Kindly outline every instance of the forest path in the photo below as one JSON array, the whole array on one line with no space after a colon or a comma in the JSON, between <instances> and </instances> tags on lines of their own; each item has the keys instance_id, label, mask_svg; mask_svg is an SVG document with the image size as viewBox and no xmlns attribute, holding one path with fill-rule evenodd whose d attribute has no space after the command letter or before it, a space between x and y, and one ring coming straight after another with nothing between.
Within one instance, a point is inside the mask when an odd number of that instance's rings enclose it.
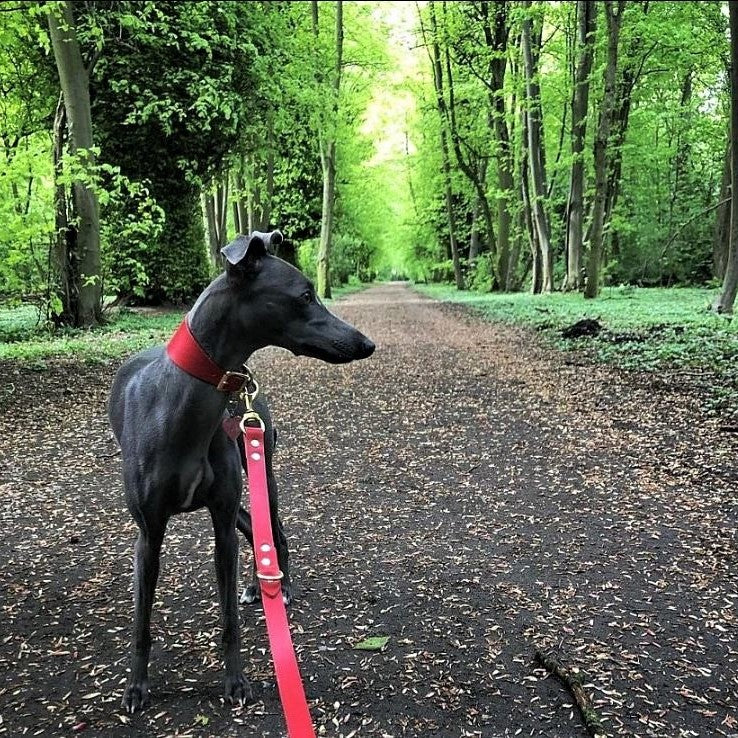
<instances>
[{"instance_id":1,"label":"forest path","mask_svg":"<svg viewBox=\"0 0 738 738\"><path fill-rule=\"evenodd\" d=\"M336 303L334 310L366 332L379 346L370 361L331 367L268 348L252 361L281 428L277 466L296 589L291 619L314 716L328 736L585 736L586 731L567 691L532 662L535 648L552 648L563 663L586 671L585 685L609 735L668 736L738 735L735 439L701 416L699 402L658 377L576 364L523 330L484 322L457 307L438 304L397 283L369 288ZM222 676L210 522L206 512L180 516L169 524L153 621L152 705L131 719L119 713L130 633L130 564L135 531L123 504L116 450L103 413L113 369L58 362L42 372L11 367L15 391L0 411L0 490L3 494L0 549L0 734L69 735L75 725L88 736L281 736L283 731L259 607L244 607L243 643L247 672L257 688L257 704L236 711L221 705ZM352 648L366 636L390 636L387 648L378 654Z\"/></svg>"}]
</instances>

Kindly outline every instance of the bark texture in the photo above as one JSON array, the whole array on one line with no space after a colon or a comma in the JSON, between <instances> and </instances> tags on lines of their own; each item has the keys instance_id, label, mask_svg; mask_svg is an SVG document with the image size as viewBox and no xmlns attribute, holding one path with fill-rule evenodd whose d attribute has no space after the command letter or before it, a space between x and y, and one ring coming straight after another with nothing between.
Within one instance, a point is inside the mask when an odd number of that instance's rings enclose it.
<instances>
[{"instance_id":1,"label":"bark texture","mask_svg":"<svg viewBox=\"0 0 738 738\"><path fill-rule=\"evenodd\" d=\"M577 38L579 55L576 68L572 104L572 134L571 139L572 161L570 177L570 187L567 205L567 223L566 244L567 266L564 290L578 290L581 286L581 256L583 244L584 202L583 198L585 176L583 154L585 146L586 128L589 94L589 78L593 62L596 4L584 0L579 0L577 4L578 24Z\"/></svg>"},{"instance_id":2,"label":"bark texture","mask_svg":"<svg viewBox=\"0 0 738 738\"><path fill-rule=\"evenodd\" d=\"M543 146L540 88L537 77L538 73L538 60L533 51L532 30L532 22L529 13L522 23L522 45L528 110L527 115L527 129L528 157L530 176L530 206L532 223L537 235L541 272L540 292L551 292L553 285L553 262L549 223L544 203L547 192ZM530 11L531 4L530 0L525 0L524 7Z\"/></svg>"},{"instance_id":3,"label":"bark texture","mask_svg":"<svg viewBox=\"0 0 738 738\"><path fill-rule=\"evenodd\" d=\"M731 145L729 136L725 151L719 202L717 209L713 241L713 276L718 280L722 281L724 277L730 239L731 204L730 200L731 184Z\"/></svg>"},{"instance_id":4,"label":"bark texture","mask_svg":"<svg viewBox=\"0 0 738 738\"><path fill-rule=\"evenodd\" d=\"M98 198L95 192L82 181L75 181L71 189L71 208L66 198L60 199L57 187L57 208L64 208L64 214L57 210L57 227L64 228L63 242L60 232L56 250L57 264L61 277L63 310L62 319L76 326L92 326L101 321L101 265ZM64 117L56 116L57 127L66 124L67 132L66 141L70 154L79 156L88 166L94 166L93 135L88 76L76 37L73 4L68 1L50 9L48 15L49 29L63 97ZM57 174L62 166L61 150L57 147L64 139L63 131L58 131L56 156ZM75 218L67 217L70 208Z\"/></svg>"},{"instance_id":5,"label":"bark texture","mask_svg":"<svg viewBox=\"0 0 738 738\"><path fill-rule=\"evenodd\" d=\"M731 206L730 235L728 252L725 264L725 271L721 292L713 304L713 309L719 313L732 314L735 300L738 289L738 0L730 0L729 5L730 44L731 58L730 76L731 96Z\"/></svg>"},{"instance_id":6,"label":"bark texture","mask_svg":"<svg viewBox=\"0 0 738 738\"><path fill-rule=\"evenodd\" d=\"M456 287L460 290L464 289L464 281L461 267L453 213L453 204L451 180L450 151L448 141L448 115L443 85L443 74L439 48L437 40L434 2L430 2L430 7L433 36L430 43L426 40L425 44L430 54L436 98L436 103L440 121L440 134L446 217L448 223L449 243L455 279ZM480 203L484 209L484 204Z\"/></svg>"},{"instance_id":7,"label":"bark texture","mask_svg":"<svg viewBox=\"0 0 738 738\"><path fill-rule=\"evenodd\" d=\"M320 154L323 179L321 229L317 260L317 291L320 297L331 297L330 272L330 256L335 198L336 170L336 144L335 127L338 110L343 54L344 31L343 26L343 7L342 0L337 0L336 5L335 49L335 62L331 87L332 100L331 111L332 119L329 124L330 131L320 137ZM317 40L319 32L317 0L312 1L312 17L314 34Z\"/></svg>"},{"instance_id":8,"label":"bark texture","mask_svg":"<svg viewBox=\"0 0 738 738\"><path fill-rule=\"evenodd\" d=\"M497 0L493 3L483 2L481 6L485 43L490 53L489 70L489 95L491 115L491 126L494 132L496 143L496 154L499 195L497 199L497 257L496 270L499 289L506 291L512 288L517 258L512 258L517 252L510 247L512 216L512 203L515 191L514 174L515 165L510 143L510 135L507 124L504 90L504 83L507 64L507 51L510 28L507 3L502 0ZM490 10L493 16L490 21Z\"/></svg>"},{"instance_id":9,"label":"bark texture","mask_svg":"<svg viewBox=\"0 0 738 738\"><path fill-rule=\"evenodd\" d=\"M607 57L604 75L604 89L594 147L595 169L595 191L588 260L587 265L587 281L584 294L590 299L599 295L601 262L603 250L604 230L608 191L608 146L615 107L615 91L618 56L619 40L623 11L625 4L624 0L604 2L607 33Z\"/></svg>"}]
</instances>

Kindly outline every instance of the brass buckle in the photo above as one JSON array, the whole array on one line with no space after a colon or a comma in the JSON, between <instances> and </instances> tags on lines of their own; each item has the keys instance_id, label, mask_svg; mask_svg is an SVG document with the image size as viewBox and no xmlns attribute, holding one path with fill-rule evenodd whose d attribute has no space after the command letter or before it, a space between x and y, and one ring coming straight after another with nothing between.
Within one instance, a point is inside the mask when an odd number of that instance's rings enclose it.
<instances>
[{"instance_id":1,"label":"brass buckle","mask_svg":"<svg viewBox=\"0 0 738 738\"><path fill-rule=\"evenodd\" d=\"M217 386L217 390L222 391L226 391L226 384L231 377L239 377L242 381L241 387L237 390L230 390L233 391L239 391L252 379L251 375L239 372L231 371L226 371L222 376Z\"/></svg>"},{"instance_id":2,"label":"brass buckle","mask_svg":"<svg viewBox=\"0 0 738 738\"><path fill-rule=\"evenodd\" d=\"M270 575L262 574L258 572L256 574L257 578L264 581L280 581L284 576L283 571L282 573L281 569L277 575Z\"/></svg>"}]
</instances>

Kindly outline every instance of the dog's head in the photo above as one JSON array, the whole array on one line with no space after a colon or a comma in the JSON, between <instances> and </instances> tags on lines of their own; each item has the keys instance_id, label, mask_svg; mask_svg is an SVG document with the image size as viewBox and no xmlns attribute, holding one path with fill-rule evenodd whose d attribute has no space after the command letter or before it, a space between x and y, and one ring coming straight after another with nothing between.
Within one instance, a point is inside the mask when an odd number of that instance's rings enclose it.
<instances>
[{"instance_id":1,"label":"dog's head","mask_svg":"<svg viewBox=\"0 0 738 738\"><path fill-rule=\"evenodd\" d=\"M296 268L270 253L269 249L282 243L283 238L280 232L263 233L255 231L248 236L240 236L221 250L227 262L226 269L229 288L234 291L237 317L243 325L259 332L262 345L275 345L289 350L296 355L304 355L331 363L344 363L369 357L374 351L375 344L359 331L330 312L319 299L311 282Z\"/></svg>"}]
</instances>

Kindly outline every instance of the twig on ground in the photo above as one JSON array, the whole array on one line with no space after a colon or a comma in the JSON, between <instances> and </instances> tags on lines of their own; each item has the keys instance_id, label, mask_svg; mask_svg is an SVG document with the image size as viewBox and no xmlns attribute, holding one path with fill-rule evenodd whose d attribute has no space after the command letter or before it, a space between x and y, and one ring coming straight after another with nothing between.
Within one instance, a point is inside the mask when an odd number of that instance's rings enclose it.
<instances>
[{"instance_id":1,"label":"twig on ground","mask_svg":"<svg viewBox=\"0 0 738 738\"><path fill-rule=\"evenodd\" d=\"M583 687L581 675L564 665L550 653L544 653L536 648L535 655L535 660L561 682L571 694L583 718L586 729L591 736L605 736L598 713L593 707L589 698Z\"/></svg>"}]
</instances>

